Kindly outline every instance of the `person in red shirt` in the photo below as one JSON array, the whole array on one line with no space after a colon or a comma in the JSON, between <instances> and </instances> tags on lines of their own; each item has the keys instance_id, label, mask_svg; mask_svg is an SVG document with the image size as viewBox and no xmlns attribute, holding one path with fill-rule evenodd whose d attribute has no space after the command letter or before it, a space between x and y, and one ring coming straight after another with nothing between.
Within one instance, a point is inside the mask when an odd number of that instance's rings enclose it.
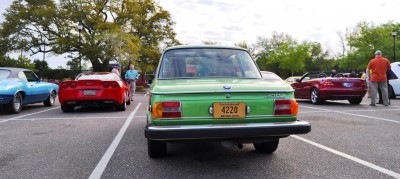
<instances>
[{"instance_id":1,"label":"person in red shirt","mask_svg":"<svg viewBox=\"0 0 400 179\"><path fill-rule=\"evenodd\" d=\"M376 104L376 99L378 88L381 90L382 94L383 104L386 106L390 105L389 104L388 93L386 72L391 69L390 63L388 59L382 57L382 52L378 50L378 51L375 52L375 58L371 60L370 61L367 68L370 74L369 76L370 84L372 90L371 91L371 106L375 106Z\"/></svg>"}]
</instances>

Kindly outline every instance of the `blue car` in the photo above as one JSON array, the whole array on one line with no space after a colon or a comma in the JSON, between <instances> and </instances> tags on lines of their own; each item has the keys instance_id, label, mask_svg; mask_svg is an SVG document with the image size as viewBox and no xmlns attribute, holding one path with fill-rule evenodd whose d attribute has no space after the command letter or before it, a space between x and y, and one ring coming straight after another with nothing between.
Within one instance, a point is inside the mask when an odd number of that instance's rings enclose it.
<instances>
[{"instance_id":1,"label":"blue car","mask_svg":"<svg viewBox=\"0 0 400 179\"><path fill-rule=\"evenodd\" d=\"M19 68L14 68L0 67L0 105L4 108L7 113L14 114L19 113L24 105L43 102L45 106L53 106L59 89L58 85L41 81L33 71L25 69Z\"/></svg>"}]
</instances>

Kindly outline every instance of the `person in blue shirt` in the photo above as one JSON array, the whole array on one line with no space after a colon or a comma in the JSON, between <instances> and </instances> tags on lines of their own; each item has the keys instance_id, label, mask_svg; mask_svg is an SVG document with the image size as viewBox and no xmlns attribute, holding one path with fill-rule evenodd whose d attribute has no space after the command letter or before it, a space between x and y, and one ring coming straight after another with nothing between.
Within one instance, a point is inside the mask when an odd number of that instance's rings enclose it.
<instances>
[{"instance_id":1,"label":"person in blue shirt","mask_svg":"<svg viewBox=\"0 0 400 179\"><path fill-rule=\"evenodd\" d=\"M130 92L132 102L133 100L133 96L135 95L136 81L139 77L139 75L138 71L134 69L134 65L132 64L129 65L129 69L125 74L125 79L130 85Z\"/></svg>"}]
</instances>

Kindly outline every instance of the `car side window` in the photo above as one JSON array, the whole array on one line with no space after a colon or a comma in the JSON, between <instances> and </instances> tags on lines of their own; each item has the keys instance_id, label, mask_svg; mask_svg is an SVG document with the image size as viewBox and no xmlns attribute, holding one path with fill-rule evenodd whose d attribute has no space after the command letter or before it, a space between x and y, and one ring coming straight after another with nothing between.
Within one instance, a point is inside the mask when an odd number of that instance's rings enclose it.
<instances>
[{"instance_id":1,"label":"car side window","mask_svg":"<svg viewBox=\"0 0 400 179\"><path fill-rule=\"evenodd\" d=\"M28 82L34 82L39 81L39 79L33 72L29 71L24 71L24 73Z\"/></svg>"},{"instance_id":2,"label":"car side window","mask_svg":"<svg viewBox=\"0 0 400 179\"><path fill-rule=\"evenodd\" d=\"M28 80L26 76L23 71L20 71L18 74L18 78L24 81L28 82Z\"/></svg>"}]
</instances>

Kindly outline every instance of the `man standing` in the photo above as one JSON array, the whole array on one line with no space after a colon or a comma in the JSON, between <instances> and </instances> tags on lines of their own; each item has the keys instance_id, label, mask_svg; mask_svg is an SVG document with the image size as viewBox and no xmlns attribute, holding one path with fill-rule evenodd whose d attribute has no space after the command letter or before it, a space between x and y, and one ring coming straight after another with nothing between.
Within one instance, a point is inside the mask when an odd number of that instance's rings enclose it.
<instances>
[{"instance_id":1,"label":"man standing","mask_svg":"<svg viewBox=\"0 0 400 179\"><path fill-rule=\"evenodd\" d=\"M119 71L120 66L117 62L115 65L114 63L114 67L111 72L117 74L119 76L120 76L120 72Z\"/></svg>"},{"instance_id":2,"label":"man standing","mask_svg":"<svg viewBox=\"0 0 400 179\"><path fill-rule=\"evenodd\" d=\"M387 79L386 72L391 69L390 63L387 59L382 57L382 52L378 50L378 51L375 52L375 58L371 60L370 61L368 65L367 69L369 69L370 76L370 85L372 88L371 93L372 91L371 102L370 106L375 106L376 104L376 99L378 88L382 91L382 97L384 106L388 106L389 105L388 96Z\"/></svg>"},{"instance_id":3,"label":"man standing","mask_svg":"<svg viewBox=\"0 0 400 179\"><path fill-rule=\"evenodd\" d=\"M134 69L134 65L132 64L129 65L129 69L125 74L125 79L130 85L130 91L131 99L133 102L133 96L135 95L136 81L139 77L138 71Z\"/></svg>"}]
</instances>

